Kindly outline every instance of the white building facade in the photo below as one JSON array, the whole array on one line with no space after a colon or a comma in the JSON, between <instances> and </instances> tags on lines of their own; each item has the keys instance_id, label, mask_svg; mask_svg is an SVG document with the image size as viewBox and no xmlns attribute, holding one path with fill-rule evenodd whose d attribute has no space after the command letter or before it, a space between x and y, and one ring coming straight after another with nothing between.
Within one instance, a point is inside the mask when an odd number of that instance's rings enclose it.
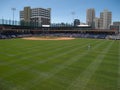
<instances>
[{"instance_id":1,"label":"white building facade","mask_svg":"<svg viewBox=\"0 0 120 90\"><path fill-rule=\"evenodd\" d=\"M104 10L104 11L100 13L100 29L109 29L112 22L112 12L108 11L109 10Z\"/></svg>"},{"instance_id":2,"label":"white building facade","mask_svg":"<svg viewBox=\"0 0 120 90\"><path fill-rule=\"evenodd\" d=\"M35 23L39 25L50 25L51 21L51 8L43 9L45 8L32 8L32 9L29 7L24 7L24 10L22 11L20 11L20 20L23 21L28 22Z\"/></svg>"},{"instance_id":3,"label":"white building facade","mask_svg":"<svg viewBox=\"0 0 120 90\"><path fill-rule=\"evenodd\" d=\"M94 20L95 25L95 29L99 29L100 27L100 18L96 17Z\"/></svg>"},{"instance_id":4,"label":"white building facade","mask_svg":"<svg viewBox=\"0 0 120 90\"><path fill-rule=\"evenodd\" d=\"M87 10L86 14L87 12L86 17L86 23L94 28L95 26L94 25L95 13L95 9L93 8L87 9Z\"/></svg>"}]
</instances>

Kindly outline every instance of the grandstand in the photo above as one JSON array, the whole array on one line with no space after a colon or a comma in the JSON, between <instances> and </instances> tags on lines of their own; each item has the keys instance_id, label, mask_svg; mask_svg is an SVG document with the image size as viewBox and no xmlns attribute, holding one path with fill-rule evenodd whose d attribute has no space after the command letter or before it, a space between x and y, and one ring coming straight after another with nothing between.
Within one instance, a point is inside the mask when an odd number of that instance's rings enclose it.
<instances>
[{"instance_id":1,"label":"grandstand","mask_svg":"<svg viewBox=\"0 0 120 90\"><path fill-rule=\"evenodd\" d=\"M38 35L42 36L40 35L61 36L71 37L82 38L94 38L105 39L107 36L107 38L111 38L111 36L115 36L118 35L116 38L116 39L120 39L118 33L118 30L99 30L101 29L96 30L91 28L93 27L89 26L74 26L69 24L63 25L62 26L58 24L45 25L39 26L34 26L30 24L21 25L17 23L18 24L12 25L9 23L2 23L4 24L0 24L0 37L1 39L12 38L28 37L31 36Z\"/></svg>"}]
</instances>

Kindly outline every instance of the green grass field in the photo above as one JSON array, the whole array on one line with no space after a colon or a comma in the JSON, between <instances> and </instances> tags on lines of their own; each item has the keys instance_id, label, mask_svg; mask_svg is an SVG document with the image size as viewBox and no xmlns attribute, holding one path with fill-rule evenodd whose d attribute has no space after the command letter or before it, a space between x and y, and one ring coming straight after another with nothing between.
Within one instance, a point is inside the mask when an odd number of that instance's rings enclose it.
<instances>
[{"instance_id":1,"label":"green grass field","mask_svg":"<svg viewBox=\"0 0 120 90\"><path fill-rule=\"evenodd\" d=\"M120 41L108 40L86 39L65 40L64 42L63 40L57 41L34 41L18 39L14 39L12 40L0 40L0 90L120 90ZM87 47L90 43L91 47L89 50Z\"/></svg>"}]
</instances>

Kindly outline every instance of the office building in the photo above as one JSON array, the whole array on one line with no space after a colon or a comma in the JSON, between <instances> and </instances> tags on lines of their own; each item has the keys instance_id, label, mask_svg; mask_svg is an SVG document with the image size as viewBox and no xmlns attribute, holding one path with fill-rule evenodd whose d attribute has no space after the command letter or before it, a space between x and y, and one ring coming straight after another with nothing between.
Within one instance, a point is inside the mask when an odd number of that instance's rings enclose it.
<instances>
[{"instance_id":1,"label":"office building","mask_svg":"<svg viewBox=\"0 0 120 90\"><path fill-rule=\"evenodd\" d=\"M94 24L95 12L94 8L87 9L87 10L86 14L87 12L86 17L86 24L90 25L93 29L95 27Z\"/></svg>"},{"instance_id":2,"label":"office building","mask_svg":"<svg viewBox=\"0 0 120 90\"><path fill-rule=\"evenodd\" d=\"M95 25L95 29L99 29L100 27L100 18L97 18L97 16L94 20Z\"/></svg>"},{"instance_id":3,"label":"office building","mask_svg":"<svg viewBox=\"0 0 120 90\"><path fill-rule=\"evenodd\" d=\"M115 21L117 22L113 22L113 25L118 26L120 26L120 21Z\"/></svg>"},{"instance_id":4,"label":"office building","mask_svg":"<svg viewBox=\"0 0 120 90\"><path fill-rule=\"evenodd\" d=\"M76 26L80 25L80 20L78 19L74 19L74 26Z\"/></svg>"},{"instance_id":5,"label":"office building","mask_svg":"<svg viewBox=\"0 0 120 90\"><path fill-rule=\"evenodd\" d=\"M45 8L38 8L24 7L24 10L22 11L20 11L20 21L21 21L34 24L37 25L50 25L51 21L51 8L43 9Z\"/></svg>"},{"instance_id":6,"label":"office building","mask_svg":"<svg viewBox=\"0 0 120 90\"><path fill-rule=\"evenodd\" d=\"M120 34L120 21L115 21L117 22L113 22L113 25L114 29L118 30Z\"/></svg>"},{"instance_id":7,"label":"office building","mask_svg":"<svg viewBox=\"0 0 120 90\"><path fill-rule=\"evenodd\" d=\"M108 11L109 10L104 10L104 11L100 13L100 29L109 29L110 27L111 22L112 24L112 12Z\"/></svg>"}]
</instances>

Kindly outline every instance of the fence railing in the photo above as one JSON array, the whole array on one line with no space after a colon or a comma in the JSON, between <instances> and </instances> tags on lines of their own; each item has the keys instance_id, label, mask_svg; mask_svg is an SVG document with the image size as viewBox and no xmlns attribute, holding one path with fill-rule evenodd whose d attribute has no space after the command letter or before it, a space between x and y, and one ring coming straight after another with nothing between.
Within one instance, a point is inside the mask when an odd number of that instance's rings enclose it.
<instances>
[{"instance_id":1,"label":"fence railing","mask_svg":"<svg viewBox=\"0 0 120 90\"><path fill-rule=\"evenodd\" d=\"M20 25L20 21L16 21L10 20L0 19L0 24L5 25Z\"/></svg>"},{"instance_id":2,"label":"fence railing","mask_svg":"<svg viewBox=\"0 0 120 90\"><path fill-rule=\"evenodd\" d=\"M19 26L17 25L21 26L25 26L38 27L42 27L42 24L37 22L30 22L20 21L16 21L10 20L0 19L0 25L15 25ZM71 23L52 23L51 22L50 27L72 27L75 26Z\"/></svg>"}]
</instances>

